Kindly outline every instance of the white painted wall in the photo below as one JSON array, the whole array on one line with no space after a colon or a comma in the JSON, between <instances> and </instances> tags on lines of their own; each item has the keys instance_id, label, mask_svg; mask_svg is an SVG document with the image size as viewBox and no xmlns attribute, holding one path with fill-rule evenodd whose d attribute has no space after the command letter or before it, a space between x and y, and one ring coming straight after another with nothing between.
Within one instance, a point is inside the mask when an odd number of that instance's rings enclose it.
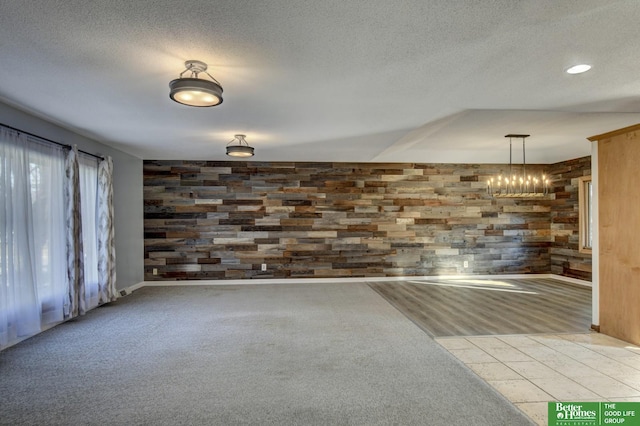
<instances>
[{"instance_id":1,"label":"white painted wall","mask_svg":"<svg viewBox=\"0 0 640 426\"><path fill-rule=\"evenodd\" d=\"M143 245L143 205L142 160L89 138L80 135L36 116L0 102L0 123L10 126L62 143L70 145L76 144L80 150L95 154L109 155L113 158L114 168L114 191L115 233L117 284L118 289L127 288L143 281L144 250Z\"/></svg>"}]
</instances>

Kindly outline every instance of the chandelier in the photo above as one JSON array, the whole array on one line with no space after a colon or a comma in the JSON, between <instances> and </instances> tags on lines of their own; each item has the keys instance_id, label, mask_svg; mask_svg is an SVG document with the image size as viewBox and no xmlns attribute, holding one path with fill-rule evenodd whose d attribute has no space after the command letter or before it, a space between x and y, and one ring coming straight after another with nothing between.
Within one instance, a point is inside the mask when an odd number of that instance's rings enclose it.
<instances>
[{"instance_id":1,"label":"chandelier","mask_svg":"<svg viewBox=\"0 0 640 426\"><path fill-rule=\"evenodd\" d=\"M533 176L527 173L526 167L525 144L525 139L531 135L519 134L508 134L504 136L509 139L509 149L510 153L509 160L509 170L495 177L491 177L487 182L487 190L488 194L494 197L529 198L530 197L543 197L548 194L549 180L543 173L541 176ZM513 165L512 150L512 139L522 138L522 155L523 161L521 166Z\"/></svg>"}]
</instances>

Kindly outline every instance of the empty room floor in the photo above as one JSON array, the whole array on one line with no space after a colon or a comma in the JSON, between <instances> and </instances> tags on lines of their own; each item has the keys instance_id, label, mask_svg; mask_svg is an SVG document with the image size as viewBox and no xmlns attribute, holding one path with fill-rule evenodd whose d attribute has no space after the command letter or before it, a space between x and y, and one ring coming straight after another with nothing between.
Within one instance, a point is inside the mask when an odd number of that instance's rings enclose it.
<instances>
[{"instance_id":1,"label":"empty room floor","mask_svg":"<svg viewBox=\"0 0 640 426\"><path fill-rule=\"evenodd\" d=\"M446 349L456 358L509 400L539 425L547 425L548 401L640 401L640 347L590 330L591 310L591 289L551 279L480 279L458 278L369 283L371 287Z\"/></svg>"},{"instance_id":2,"label":"empty room floor","mask_svg":"<svg viewBox=\"0 0 640 426\"><path fill-rule=\"evenodd\" d=\"M590 330L590 289L550 280L455 280L337 283L145 287L124 298L0 352L0 424L434 424L521 425L534 423L546 425L548 401L640 401L640 348ZM110 410L97 409L95 401L102 401Z\"/></svg>"}]
</instances>

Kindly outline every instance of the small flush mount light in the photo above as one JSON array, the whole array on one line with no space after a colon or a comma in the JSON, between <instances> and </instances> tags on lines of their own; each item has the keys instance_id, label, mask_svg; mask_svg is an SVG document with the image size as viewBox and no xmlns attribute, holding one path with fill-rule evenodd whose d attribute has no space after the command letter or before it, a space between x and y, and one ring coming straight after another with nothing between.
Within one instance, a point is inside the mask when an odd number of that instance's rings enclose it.
<instances>
[{"instance_id":1,"label":"small flush mount light","mask_svg":"<svg viewBox=\"0 0 640 426\"><path fill-rule=\"evenodd\" d=\"M254 155L254 148L248 145L245 139L246 135L238 134L227 144L226 151L226 155L234 157L250 157Z\"/></svg>"},{"instance_id":2,"label":"small flush mount light","mask_svg":"<svg viewBox=\"0 0 640 426\"><path fill-rule=\"evenodd\" d=\"M200 107L209 107L218 105L223 102L222 94L223 90L219 82L207 72L207 64L203 62L195 60L190 60L185 62L186 69L180 74L179 78L170 82L170 98L176 102L189 106ZM203 73L211 78L212 81L198 78L199 73ZM189 77L182 77L186 73L190 73Z\"/></svg>"},{"instance_id":3,"label":"small flush mount light","mask_svg":"<svg viewBox=\"0 0 640 426\"><path fill-rule=\"evenodd\" d=\"M569 74L578 74L583 73L591 69L591 65L585 64L581 64L570 67L565 71Z\"/></svg>"}]
</instances>

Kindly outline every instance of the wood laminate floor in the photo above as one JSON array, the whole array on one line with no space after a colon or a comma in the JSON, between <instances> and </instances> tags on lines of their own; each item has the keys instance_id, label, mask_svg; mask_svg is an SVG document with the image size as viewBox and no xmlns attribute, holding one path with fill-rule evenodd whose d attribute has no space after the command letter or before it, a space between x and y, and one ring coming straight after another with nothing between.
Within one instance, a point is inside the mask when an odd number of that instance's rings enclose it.
<instances>
[{"instance_id":1,"label":"wood laminate floor","mask_svg":"<svg viewBox=\"0 0 640 426\"><path fill-rule=\"evenodd\" d=\"M454 279L418 280L397 282L370 282L369 286L430 335L435 337L554 333L565 333L588 332L591 325L591 288L552 279L467 279Z\"/></svg>"}]
</instances>

